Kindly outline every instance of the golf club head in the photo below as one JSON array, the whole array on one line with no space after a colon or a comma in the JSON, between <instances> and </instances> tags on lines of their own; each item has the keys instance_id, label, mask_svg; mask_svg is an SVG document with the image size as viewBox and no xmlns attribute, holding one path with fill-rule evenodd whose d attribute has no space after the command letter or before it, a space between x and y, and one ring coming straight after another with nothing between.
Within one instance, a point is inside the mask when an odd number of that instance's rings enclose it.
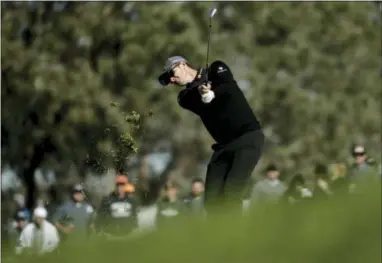
<instances>
[{"instance_id":1,"label":"golf club head","mask_svg":"<svg viewBox=\"0 0 382 263\"><path fill-rule=\"evenodd\" d=\"M209 17L211 18L216 14L217 10L217 8L212 8L211 10L210 8Z\"/></svg>"}]
</instances>

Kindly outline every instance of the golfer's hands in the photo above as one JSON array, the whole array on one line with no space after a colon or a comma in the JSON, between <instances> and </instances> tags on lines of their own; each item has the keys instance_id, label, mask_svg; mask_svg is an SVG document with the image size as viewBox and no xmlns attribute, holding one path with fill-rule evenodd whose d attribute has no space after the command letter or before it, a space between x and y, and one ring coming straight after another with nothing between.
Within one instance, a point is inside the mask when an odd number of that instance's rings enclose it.
<instances>
[{"instance_id":1,"label":"golfer's hands","mask_svg":"<svg viewBox=\"0 0 382 263\"><path fill-rule=\"evenodd\" d=\"M204 84L198 87L199 93L201 94L201 98L203 103L209 103L215 98L215 94L214 93L211 89L211 84L210 82L206 84Z\"/></svg>"},{"instance_id":2,"label":"golfer's hands","mask_svg":"<svg viewBox=\"0 0 382 263\"><path fill-rule=\"evenodd\" d=\"M206 83L208 84L203 84L198 87L198 88L200 95L202 95L208 93L211 89L211 83Z\"/></svg>"}]
</instances>

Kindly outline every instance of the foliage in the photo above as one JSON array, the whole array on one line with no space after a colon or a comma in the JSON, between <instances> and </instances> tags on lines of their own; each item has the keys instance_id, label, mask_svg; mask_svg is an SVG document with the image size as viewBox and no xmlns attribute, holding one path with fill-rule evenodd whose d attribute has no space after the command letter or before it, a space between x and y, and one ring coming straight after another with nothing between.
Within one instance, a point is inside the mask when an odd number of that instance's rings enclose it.
<instances>
[{"instance_id":1,"label":"foliage","mask_svg":"<svg viewBox=\"0 0 382 263\"><path fill-rule=\"evenodd\" d=\"M82 169L93 167L123 166L124 160L139 148L142 155L156 150L158 143L167 142L176 160L189 159L194 164L209 158L211 139L197 117L178 107L176 97L179 90L175 88L161 89L155 80L168 56L178 54L185 56L194 67L204 66L208 25L207 14L213 3L193 2L162 3L146 2L54 2L4 3L2 10L2 159L23 171L43 165L56 168L65 163L73 163ZM290 3L220 2L216 4L219 10L213 21L213 32L211 46L211 61L218 58L228 62L240 82L247 81L250 88L244 90L265 129L267 137L266 151L261 164L274 160L289 168L305 168L313 161L336 161L347 157L349 145L356 140L364 141L372 156L380 160L381 130L379 114L381 99L381 79L379 75L381 29L369 16L376 11L371 3ZM126 120L126 115L141 116L135 125ZM44 153L44 157L39 158L37 152ZM192 176L194 169L187 169Z\"/></svg>"}]
</instances>

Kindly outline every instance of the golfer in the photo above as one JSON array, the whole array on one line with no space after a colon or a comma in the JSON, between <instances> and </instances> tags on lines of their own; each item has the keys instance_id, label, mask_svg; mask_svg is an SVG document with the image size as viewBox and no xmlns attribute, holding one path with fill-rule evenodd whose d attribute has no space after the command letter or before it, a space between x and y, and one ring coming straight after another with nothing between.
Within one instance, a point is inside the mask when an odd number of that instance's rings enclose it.
<instances>
[{"instance_id":1,"label":"golfer","mask_svg":"<svg viewBox=\"0 0 382 263\"><path fill-rule=\"evenodd\" d=\"M238 86L228 66L223 61L215 61L207 68L195 69L189 65L186 59L180 56L175 56L167 59L163 72L158 79L163 86L170 84L185 87L178 95L178 102L180 106L198 115L216 143L211 146L214 152L208 166L205 184L205 201L207 206L213 205L217 202L230 202L241 207L244 190L256 165L260 158L264 142L264 136L260 125L241 90Z\"/></svg>"}]
</instances>

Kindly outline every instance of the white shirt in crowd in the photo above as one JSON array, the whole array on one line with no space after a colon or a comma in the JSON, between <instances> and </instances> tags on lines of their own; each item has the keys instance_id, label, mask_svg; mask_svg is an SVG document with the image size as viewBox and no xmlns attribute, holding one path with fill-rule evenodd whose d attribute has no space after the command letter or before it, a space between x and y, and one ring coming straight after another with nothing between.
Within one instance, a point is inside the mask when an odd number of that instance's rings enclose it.
<instances>
[{"instance_id":1,"label":"white shirt in crowd","mask_svg":"<svg viewBox=\"0 0 382 263\"><path fill-rule=\"evenodd\" d=\"M55 226L49 222L44 219L43 220L40 228L36 227L35 223L29 223L21 232L18 244L16 248L16 254L20 254L26 250L32 250L32 252L38 254L42 254L54 251L57 247L60 241L59 235L57 230ZM46 218L46 212L45 208L36 208L34 215L38 217L41 211L42 215L41 218ZM45 211L41 210L44 209Z\"/></svg>"}]
</instances>

